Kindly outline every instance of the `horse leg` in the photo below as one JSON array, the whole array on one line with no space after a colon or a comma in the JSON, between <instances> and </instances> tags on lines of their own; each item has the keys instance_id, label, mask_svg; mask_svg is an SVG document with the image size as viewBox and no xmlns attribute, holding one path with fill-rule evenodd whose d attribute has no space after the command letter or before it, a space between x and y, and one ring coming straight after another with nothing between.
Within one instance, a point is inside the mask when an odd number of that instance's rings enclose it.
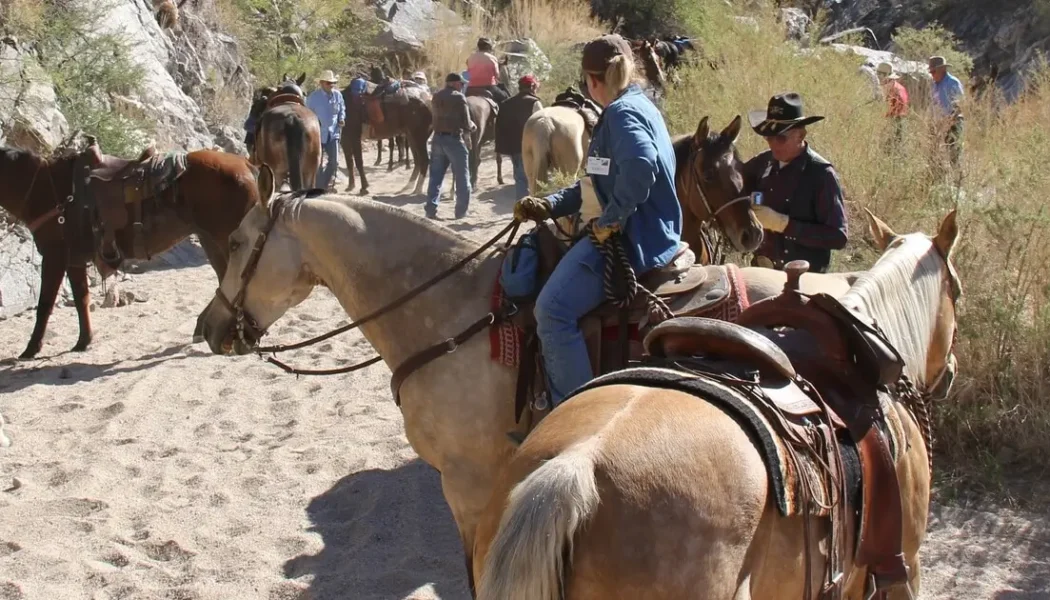
<instances>
[{"instance_id":1,"label":"horse leg","mask_svg":"<svg viewBox=\"0 0 1050 600\"><path fill-rule=\"evenodd\" d=\"M228 255L224 253L210 235L201 231L197 231L197 236L201 246L210 264L215 272L220 286L224 278L228 265ZM197 320L192 338L192 343L196 344L204 341L203 328L205 320L207 315L207 311L201 311Z\"/></svg>"},{"instance_id":2,"label":"horse leg","mask_svg":"<svg viewBox=\"0 0 1050 600\"><path fill-rule=\"evenodd\" d=\"M354 166L353 143L351 139L351 133L344 130L340 143L341 148L345 159L348 182L345 191L352 191L356 185L354 171Z\"/></svg>"},{"instance_id":3,"label":"horse leg","mask_svg":"<svg viewBox=\"0 0 1050 600\"><path fill-rule=\"evenodd\" d=\"M378 138L377 143L377 159L373 166L380 166L382 162L383 152L383 140Z\"/></svg>"},{"instance_id":4,"label":"horse leg","mask_svg":"<svg viewBox=\"0 0 1050 600\"><path fill-rule=\"evenodd\" d=\"M78 316L79 332L78 341L72 350L78 352L85 351L92 340L92 334L90 320L89 301L90 297L88 283L87 266L67 266L66 273L71 287Z\"/></svg>"},{"instance_id":5,"label":"horse leg","mask_svg":"<svg viewBox=\"0 0 1050 600\"><path fill-rule=\"evenodd\" d=\"M423 133L418 132L409 133L408 141L414 156L415 168L413 178L418 177L416 185L415 194L419 195L423 193L423 188L429 169L429 157L427 147L427 140L429 136L429 132L425 130Z\"/></svg>"},{"instance_id":6,"label":"horse leg","mask_svg":"<svg viewBox=\"0 0 1050 600\"><path fill-rule=\"evenodd\" d=\"M396 137L392 137L388 139L389 152L388 167L388 172L393 171L395 167L394 158L394 153L396 145Z\"/></svg>"},{"instance_id":7,"label":"horse leg","mask_svg":"<svg viewBox=\"0 0 1050 600\"><path fill-rule=\"evenodd\" d=\"M495 153L495 158L497 170L497 183L500 185L504 185L504 182L502 174L502 157L499 153Z\"/></svg>"},{"instance_id":8,"label":"horse leg","mask_svg":"<svg viewBox=\"0 0 1050 600\"><path fill-rule=\"evenodd\" d=\"M36 314L36 322L28 344L24 351L18 358L22 359L29 359L35 357L42 347L42 340L57 297L66 268L63 245L46 247L42 253L41 282ZM85 335L82 330L81 337Z\"/></svg>"},{"instance_id":9,"label":"horse leg","mask_svg":"<svg viewBox=\"0 0 1050 600\"><path fill-rule=\"evenodd\" d=\"M363 148L363 142L359 137L353 145L354 164L356 164L361 181L361 186L360 195L368 195L368 183L364 167Z\"/></svg>"}]
</instances>

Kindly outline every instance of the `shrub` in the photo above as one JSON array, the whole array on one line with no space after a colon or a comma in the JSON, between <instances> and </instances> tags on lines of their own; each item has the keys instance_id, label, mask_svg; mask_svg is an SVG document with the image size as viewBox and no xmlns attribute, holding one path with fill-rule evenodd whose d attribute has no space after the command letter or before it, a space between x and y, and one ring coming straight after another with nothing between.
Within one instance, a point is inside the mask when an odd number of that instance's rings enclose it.
<instances>
[{"instance_id":1,"label":"shrub","mask_svg":"<svg viewBox=\"0 0 1050 600\"><path fill-rule=\"evenodd\" d=\"M937 55L944 56L952 66L951 71L965 82L973 68L973 60L964 52L958 49L958 42L952 33L946 30L940 25L935 22L922 29L916 29L909 27L899 27L892 36L893 48L895 53L908 60L924 62L931 56Z\"/></svg>"}]
</instances>

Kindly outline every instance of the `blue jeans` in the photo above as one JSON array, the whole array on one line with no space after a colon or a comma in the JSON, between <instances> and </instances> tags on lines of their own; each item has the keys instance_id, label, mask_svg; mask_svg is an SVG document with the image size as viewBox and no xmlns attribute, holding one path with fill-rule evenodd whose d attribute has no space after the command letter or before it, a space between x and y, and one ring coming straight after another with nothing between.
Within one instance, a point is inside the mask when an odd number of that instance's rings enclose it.
<instances>
[{"instance_id":1,"label":"blue jeans","mask_svg":"<svg viewBox=\"0 0 1050 600\"><path fill-rule=\"evenodd\" d=\"M529 186L522 158L522 153L510 155L515 183L515 187L516 199L520 199L529 195Z\"/></svg>"},{"instance_id":2,"label":"blue jeans","mask_svg":"<svg viewBox=\"0 0 1050 600\"><path fill-rule=\"evenodd\" d=\"M576 388L591 380L593 376L586 344L578 320L605 301L603 286L603 257L586 236L573 246L560 262L540 292L535 305L535 316L552 404L555 406Z\"/></svg>"},{"instance_id":3,"label":"blue jeans","mask_svg":"<svg viewBox=\"0 0 1050 600\"><path fill-rule=\"evenodd\" d=\"M324 157L317 173L315 184L315 188L326 189L331 181L332 183L337 172L338 166L339 138L332 136L326 143L322 144L322 148Z\"/></svg>"},{"instance_id":4,"label":"blue jeans","mask_svg":"<svg viewBox=\"0 0 1050 600\"><path fill-rule=\"evenodd\" d=\"M456 201L455 212L457 219L465 214L468 208L471 190L469 179L468 163L469 153L465 143L458 134L435 133L432 140L428 192L428 196L425 209L427 215L435 218L437 210L443 180L447 170L451 165L456 189Z\"/></svg>"}]
</instances>

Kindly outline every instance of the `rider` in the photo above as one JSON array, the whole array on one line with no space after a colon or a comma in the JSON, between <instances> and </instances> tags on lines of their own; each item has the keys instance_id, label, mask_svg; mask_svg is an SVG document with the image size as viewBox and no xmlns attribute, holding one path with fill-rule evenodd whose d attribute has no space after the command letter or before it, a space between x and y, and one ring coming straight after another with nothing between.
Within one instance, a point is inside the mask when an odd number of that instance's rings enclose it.
<instances>
[{"instance_id":1,"label":"rider","mask_svg":"<svg viewBox=\"0 0 1050 600\"><path fill-rule=\"evenodd\" d=\"M593 133L585 170L601 208L601 215L590 224L599 243L622 243L636 275L669 264L679 245L683 218L675 187L675 155L665 121L656 107L632 81L635 69L631 46L619 35L606 35L589 42L583 50L582 68L589 93L604 109L600 123ZM603 256L588 237L583 237L569 250L545 284L536 301L535 314L552 401L555 405L593 377L587 349L577 320L606 301L603 283ZM556 218L574 214L581 209L584 186L580 182L544 198L524 197L513 207L518 220Z\"/></svg>"},{"instance_id":2,"label":"rider","mask_svg":"<svg viewBox=\"0 0 1050 600\"><path fill-rule=\"evenodd\" d=\"M483 37L477 41L477 51L470 56L466 62L468 74L468 85L465 94L467 96L489 95L499 105L510 97L499 87L500 79L499 62L493 53L493 44L489 39Z\"/></svg>"}]
</instances>

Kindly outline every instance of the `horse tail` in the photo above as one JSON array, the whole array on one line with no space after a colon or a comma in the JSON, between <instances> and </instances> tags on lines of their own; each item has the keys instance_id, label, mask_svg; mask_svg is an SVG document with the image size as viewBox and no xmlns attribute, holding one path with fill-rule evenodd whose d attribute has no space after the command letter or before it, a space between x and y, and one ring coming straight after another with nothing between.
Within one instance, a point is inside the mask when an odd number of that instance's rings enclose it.
<instances>
[{"instance_id":1,"label":"horse tail","mask_svg":"<svg viewBox=\"0 0 1050 600\"><path fill-rule=\"evenodd\" d=\"M536 134L529 145L529 150L532 156L528 163L528 170L526 174L531 186L537 187L546 181L549 173L550 167L553 162L552 146L555 126L551 118L546 115L536 120L536 127L532 129ZM537 189L530 189L530 193L537 193Z\"/></svg>"},{"instance_id":2,"label":"horse tail","mask_svg":"<svg viewBox=\"0 0 1050 600\"><path fill-rule=\"evenodd\" d=\"M291 190L296 191L301 190L304 184L303 177L303 155L305 144L306 130L300 119L290 119L285 122L284 133L286 148L286 158L288 165L288 174ZM279 182L274 183L279 186Z\"/></svg>"},{"instance_id":3,"label":"horse tail","mask_svg":"<svg viewBox=\"0 0 1050 600\"><path fill-rule=\"evenodd\" d=\"M562 598L564 559L567 555L571 563L573 538L578 528L593 517L600 503L592 454L593 444L586 444L569 450L548 461L533 472L512 490L497 533L486 559L484 571L478 591L478 600L556 600Z\"/></svg>"}]
</instances>

